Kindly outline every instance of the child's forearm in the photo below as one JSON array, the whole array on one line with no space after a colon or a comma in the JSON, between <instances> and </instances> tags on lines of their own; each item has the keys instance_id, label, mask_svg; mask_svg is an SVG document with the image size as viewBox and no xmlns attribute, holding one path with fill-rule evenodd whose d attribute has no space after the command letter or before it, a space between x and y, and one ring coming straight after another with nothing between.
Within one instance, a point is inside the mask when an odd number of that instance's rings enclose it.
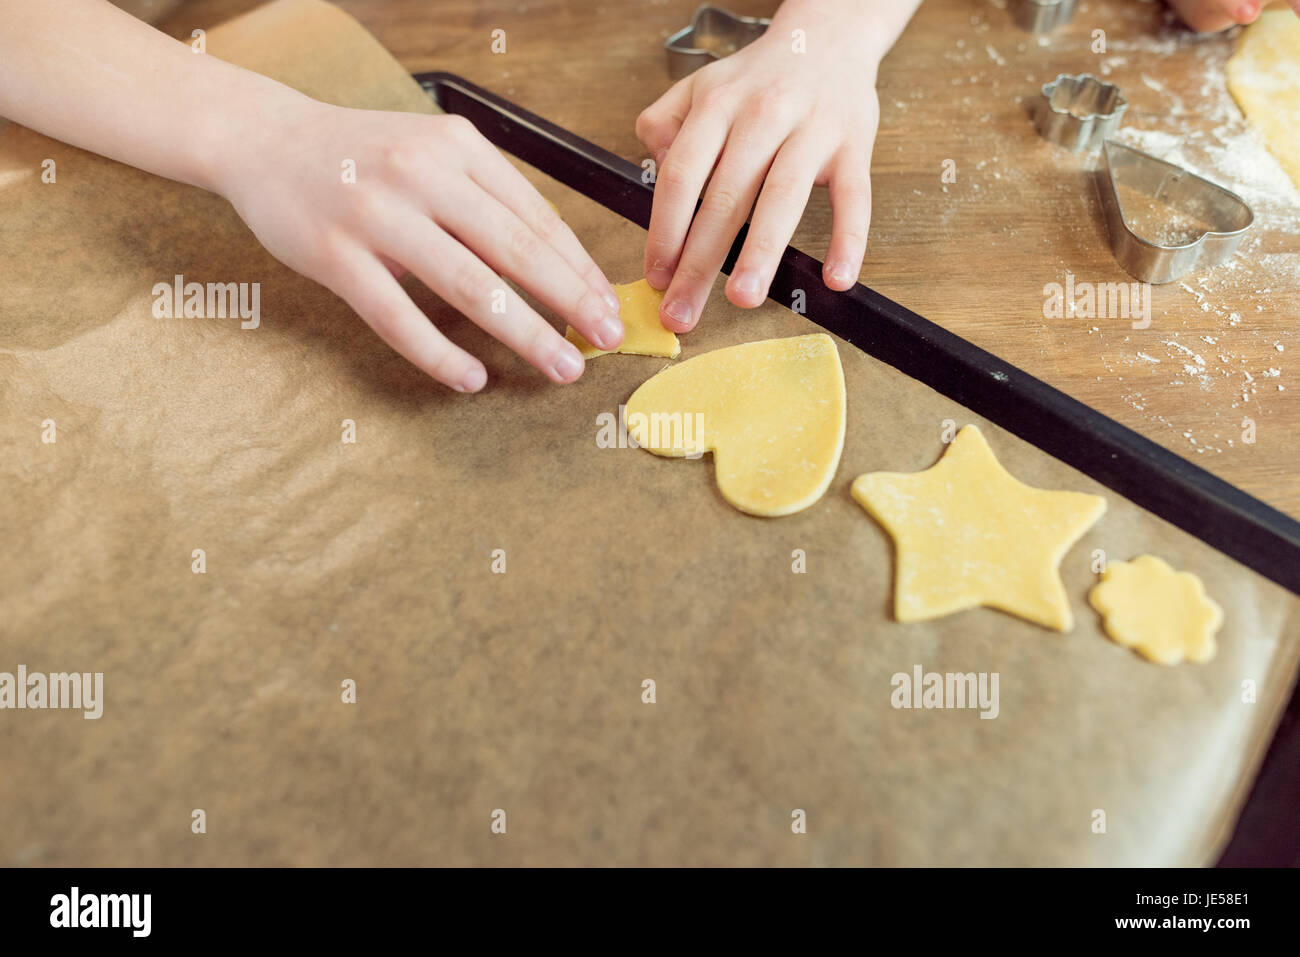
<instances>
[{"instance_id":1,"label":"child's forearm","mask_svg":"<svg viewBox=\"0 0 1300 957\"><path fill-rule=\"evenodd\" d=\"M103 0L0 0L0 115L62 141L175 180L220 192L222 169L232 148L246 144L254 124L272 123L279 104L302 99L301 94L271 80L193 50Z\"/></svg>"}]
</instances>

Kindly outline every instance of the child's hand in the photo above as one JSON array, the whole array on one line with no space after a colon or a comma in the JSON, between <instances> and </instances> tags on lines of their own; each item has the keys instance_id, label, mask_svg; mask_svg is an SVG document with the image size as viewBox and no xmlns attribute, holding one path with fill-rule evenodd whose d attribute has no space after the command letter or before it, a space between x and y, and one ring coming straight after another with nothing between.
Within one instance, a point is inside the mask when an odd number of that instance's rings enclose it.
<instances>
[{"instance_id":1,"label":"child's hand","mask_svg":"<svg viewBox=\"0 0 1300 957\"><path fill-rule=\"evenodd\" d=\"M146 170L220 193L228 198L272 255L343 297L388 344L439 381L466 392L483 387L487 374L479 361L447 340L411 302L395 277L408 270L460 311L558 382L572 382L584 371L581 354L505 285L496 272L510 276L600 348L611 349L623 341L618 297L566 225L518 171L462 118L343 109L317 102L268 78L191 50L103 0L5 0L4 28L0 32L0 114L59 139ZM355 182L344 182L344 160L355 163Z\"/></svg>"},{"instance_id":2,"label":"child's hand","mask_svg":"<svg viewBox=\"0 0 1300 957\"><path fill-rule=\"evenodd\" d=\"M730 302L751 308L763 302L780 257L800 219L814 184L829 186L834 221L823 277L830 289L846 290L856 282L865 252L870 212L870 160L879 114L875 85L876 66L915 8L913 0L809 3L787 0L764 35L745 48L682 79L638 117L637 135L656 159L657 179L645 259L646 277L655 288L667 288L660 314L665 327L679 333L693 328L737 232L755 207L748 237L725 289ZM802 29L807 52L795 52L793 31ZM703 192L702 206L693 223L694 206Z\"/></svg>"},{"instance_id":3,"label":"child's hand","mask_svg":"<svg viewBox=\"0 0 1300 957\"><path fill-rule=\"evenodd\" d=\"M461 391L475 392L486 383L486 370L478 360L448 340L413 303L394 277L408 270L458 310L557 382L572 382L585 367L578 350L523 301L497 274L509 276L600 348L615 348L623 337L617 295L571 231L518 171L462 117L350 110L295 96L259 118L256 149L241 151L247 159L215 174L215 181L272 256L341 296L390 346L437 380ZM343 182L343 161L355 162L355 183Z\"/></svg>"},{"instance_id":4,"label":"child's hand","mask_svg":"<svg viewBox=\"0 0 1300 957\"><path fill-rule=\"evenodd\" d=\"M1269 0L1169 0L1169 4L1183 22L1193 30L1203 33L1219 32L1238 24L1250 24L1258 18L1262 8ZM1288 0L1289 5L1300 15L1300 0Z\"/></svg>"}]
</instances>

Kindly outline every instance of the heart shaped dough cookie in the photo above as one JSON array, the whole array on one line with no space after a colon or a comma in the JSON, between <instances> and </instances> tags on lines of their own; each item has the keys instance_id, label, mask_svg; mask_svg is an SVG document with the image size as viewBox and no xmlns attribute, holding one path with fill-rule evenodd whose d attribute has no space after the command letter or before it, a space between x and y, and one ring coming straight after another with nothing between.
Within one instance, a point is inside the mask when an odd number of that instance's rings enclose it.
<instances>
[{"instance_id":1,"label":"heart shaped dough cookie","mask_svg":"<svg viewBox=\"0 0 1300 957\"><path fill-rule=\"evenodd\" d=\"M669 367L642 384L629 399L626 409L629 436L639 445L658 455L679 457L713 451L718 489L726 501L743 512L766 517L785 516L810 506L824 494L836 471L845 438L846 404L844 377L836 345L827 334L813 334L791 338L753 342L716 350Z\"/></svg>"}]
</instances>

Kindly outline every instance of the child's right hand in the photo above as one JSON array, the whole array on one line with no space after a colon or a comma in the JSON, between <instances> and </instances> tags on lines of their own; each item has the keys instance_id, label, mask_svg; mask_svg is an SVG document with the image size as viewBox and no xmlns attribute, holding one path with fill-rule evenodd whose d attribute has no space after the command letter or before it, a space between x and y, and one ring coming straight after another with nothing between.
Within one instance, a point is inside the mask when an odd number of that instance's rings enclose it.
<instances>
[{"instance_id":1,"label":"child's right hand","mask_svg":"<svg viewBox=\"0 0 1300 957\"><path fill-rule=\"evenodd\" d=\"M554 380L565 384L579 378L585 365L577 349L521 299L497 274L507 275L601 349L615 348L623 339L618 297L570 229L532 186L465 118L346 109L295 95L258 105L256 126L235 159L212 171L212 186L227 198L273 257L342 297L389 345L435 379L460 391L475 392L484 386L487 374L481 362L446 338L412 302L395 278L409 270L435 293ZM344 182L344 161L355 163L355 182Z\"/></svg>"}]
</instances>

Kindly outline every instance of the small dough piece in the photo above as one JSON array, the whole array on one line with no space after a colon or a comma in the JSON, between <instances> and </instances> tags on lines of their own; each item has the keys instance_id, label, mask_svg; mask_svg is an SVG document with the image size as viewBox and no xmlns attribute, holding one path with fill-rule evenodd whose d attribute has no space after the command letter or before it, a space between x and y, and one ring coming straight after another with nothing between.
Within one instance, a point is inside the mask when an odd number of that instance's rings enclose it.
<instances>
[{"instance_id":1,"label":"small dough piece","mask_svg":"<svg viewBox=\"0 0 1300 957\"><path fill-rule=\"evenodd\" d=\"M1090 604L1103 616L1104 629L1111 638L1156 663L1174 665L1186 660L1199 663L1209 661L1216 652L1215 633L1223 622L1221 607L1208 597L1200 578L1188 572L1175 572L1164 560L1143 554L1130 562L1116 561L1108 563L1101 580L1089 593Z\"/></svg>"},{"instance_id":2,"label":"small dough piece","mask_svg":"<svg viewBox=\"0 0 1300 957\"><path fill-rule=\"evenodd\" d=\"M1296 185L1300 189L1300 20L1291 9L1265 10L1254 23L1246 27L1237 51L1226 63L1227 87L1253 126L1258 128L1270 150Z\"/></svg>"},{"instance_id":3,"label":"small dough piece","mask_svg":"<svg viewBox=\"0 0 1300 957\"><path fill-rule=\"evenodd\" d=\"M680 344L675 334L663 327L658 312L664 293L654 289L644 279L631 283L613 286L620 300L620 316L624 322L625 334L622 344L615 350L601 350L592 345L572 327L566 327L566 338L578 348L584 359L616 353L674 358L680 354Z\"/></svg>"},{"instance_id":4,"label":"small dough piece","mask_svg":"<svg viewBox=\"0 0 1300 957\"><path fill-rule=\"evenodd\" d=\"M813 334L790 338L752 342L712 351L668 367L641 385L630 398L626 408L629 437L654 454L677 457L713 451L717 485L724 499L742 512L765 517L785 516L811 506L824 494L838 467L845 434L846 397L843 373L836 345L827 334Z\"/></svg>"},{"instance_id":5,"label":"small dough piece","mask_svg":"<svg viewBox=\"0 0 1300 957\"><path fill-rule=\"evenodd\" d=\"M900 622L923 621L977 606L996 608L1048 628L1066 632L1074 626L1071 609L1057 569L1067 550L1105 513L1106 500L1092 494L1035 489L1015 479L999 463L976 425L962 428L936 465L919 473L868 473L853 481L852 495L889 533L896 544L895 615Z\"/></svg>"}]
</instances>

